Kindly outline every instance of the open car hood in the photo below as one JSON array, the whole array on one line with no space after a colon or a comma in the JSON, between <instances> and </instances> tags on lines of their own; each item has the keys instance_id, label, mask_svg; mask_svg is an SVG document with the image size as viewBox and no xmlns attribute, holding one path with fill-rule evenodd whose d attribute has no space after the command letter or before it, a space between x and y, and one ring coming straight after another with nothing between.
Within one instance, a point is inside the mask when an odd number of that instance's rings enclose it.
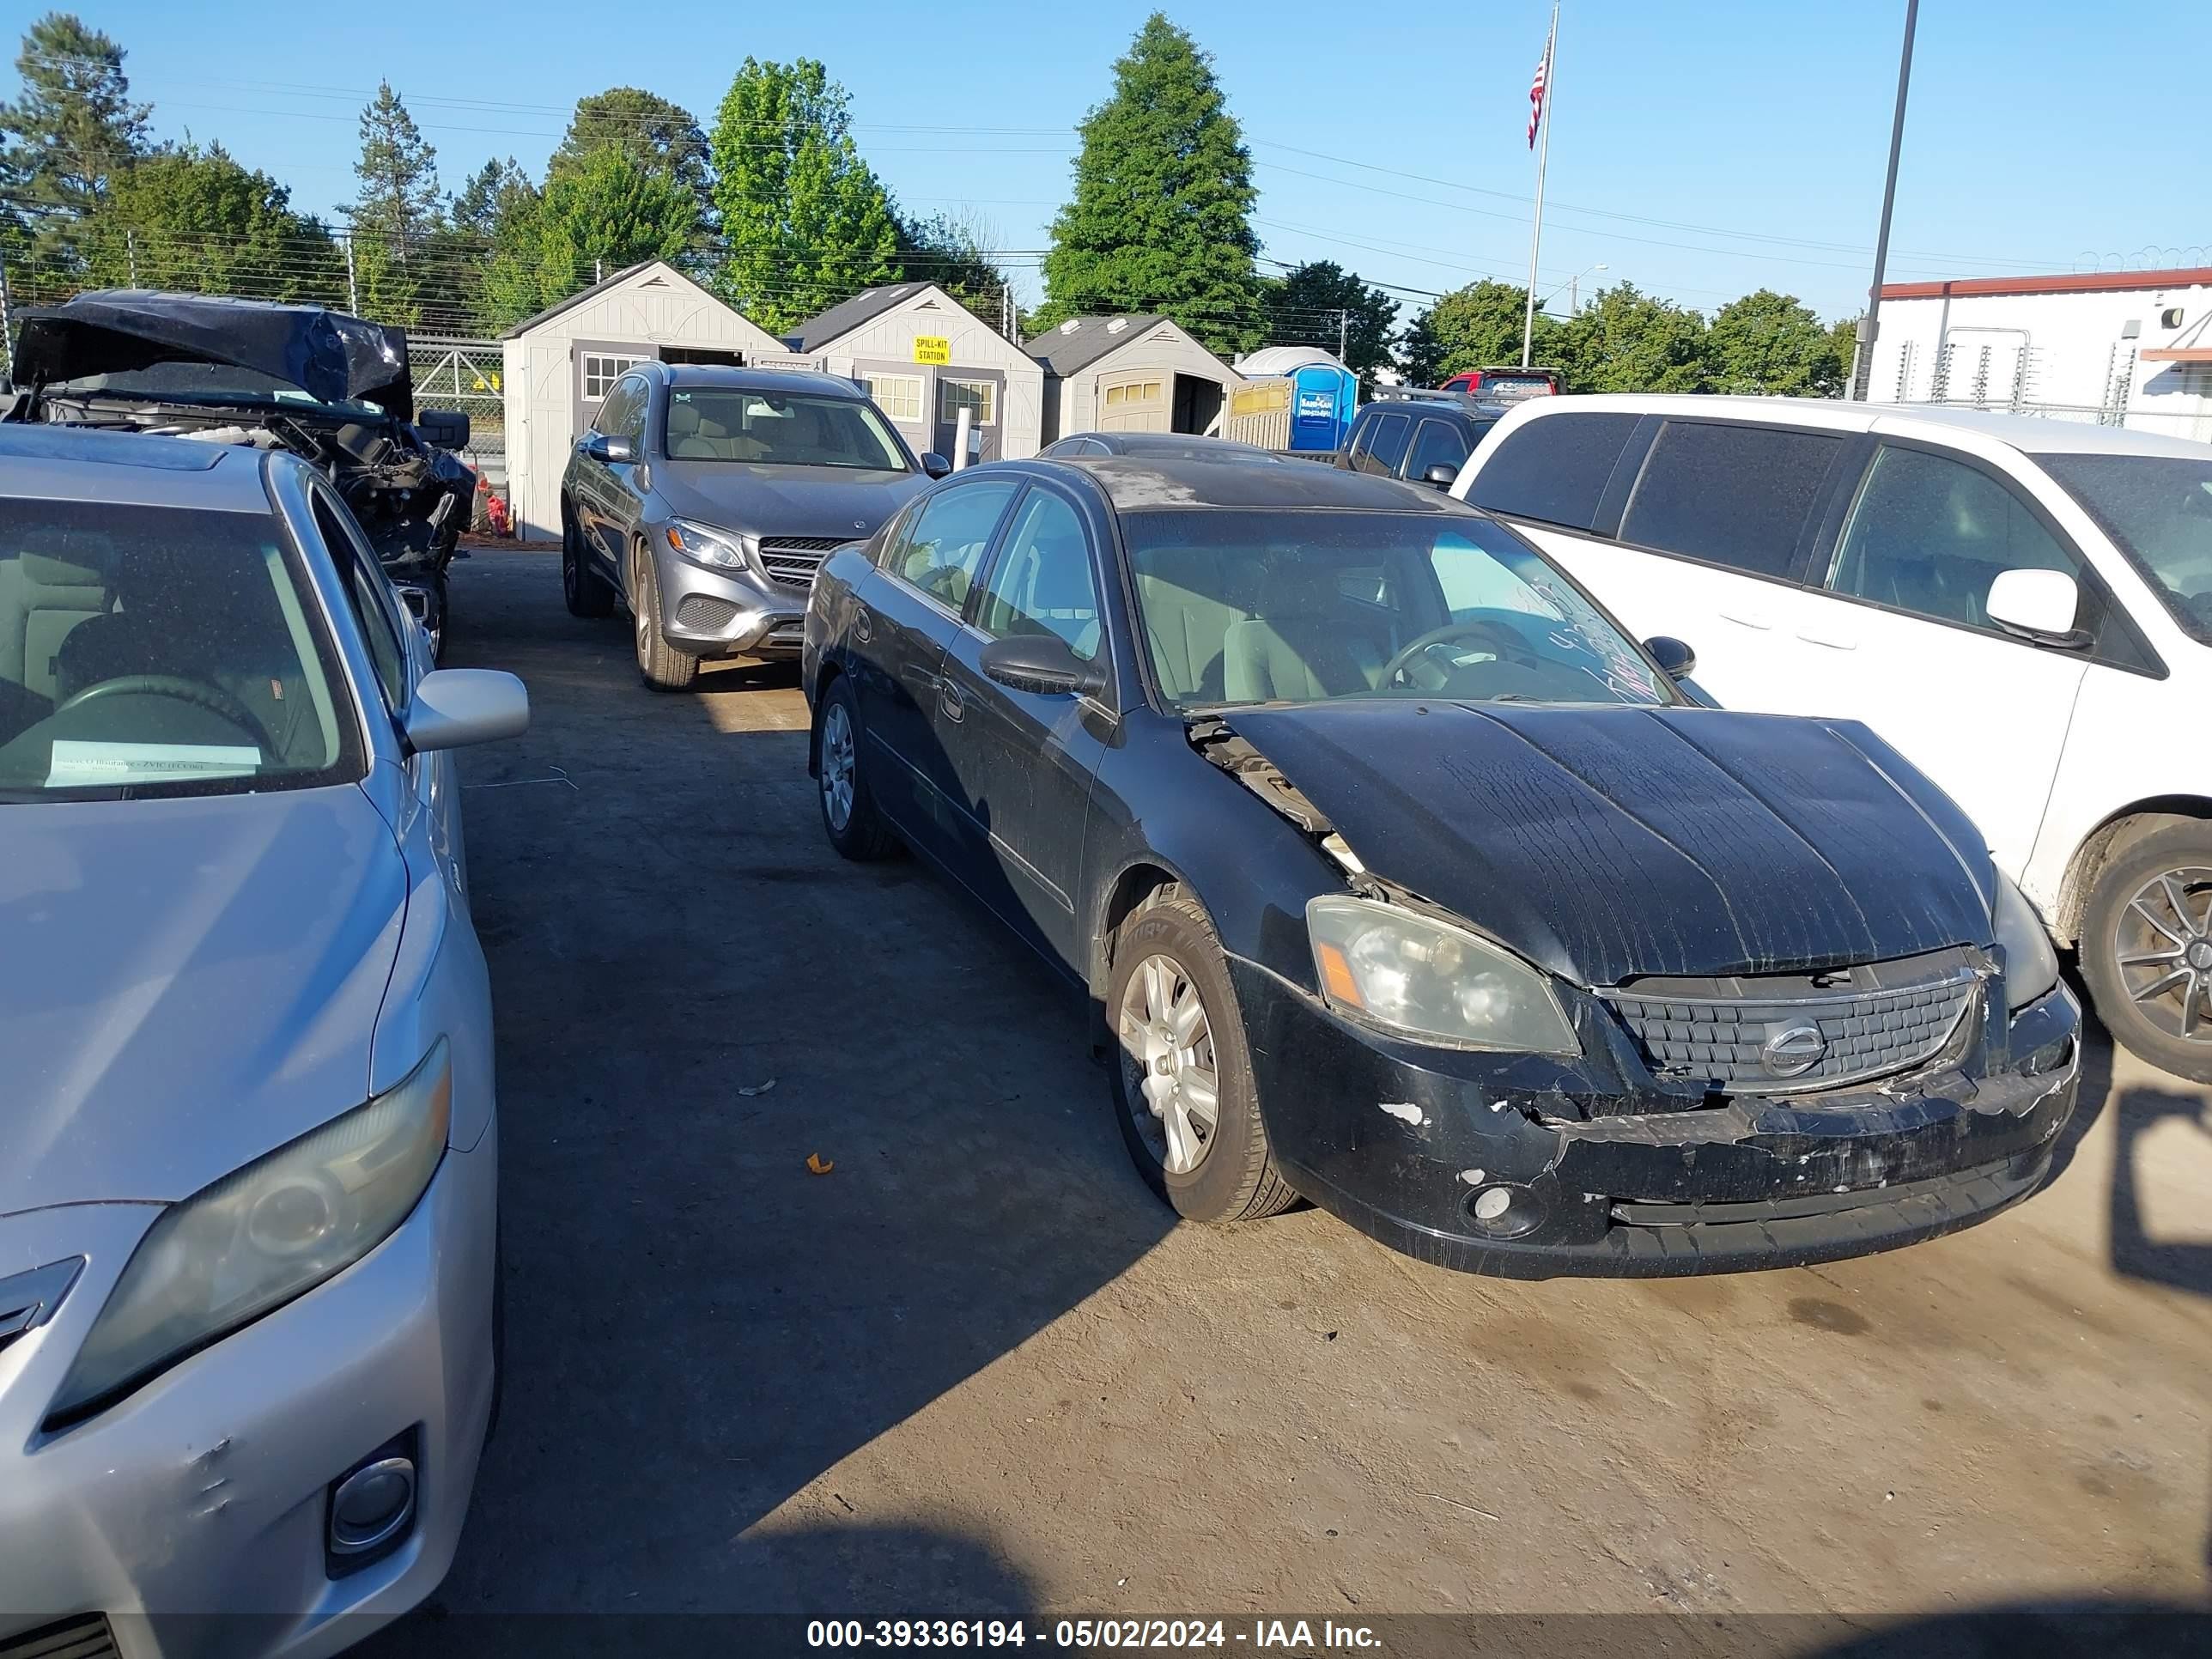
<instances>
[{"instance_id":1,"label":"open car hood","mask_svg":"<svg viewBox=\"0 0 2212 1659\"><path fill-rule=\"evenodd\" d=\"M1979 834L1950 799L1863 724L1691 708L1549 707L1378 698L1226 710L1221 717L1333 823L1368 871L1450 910L1546 969L1587 986L1608 986L1641 976L1810 971L1990 941L1993 871Z\"/></svg>"},{"instance_id":2,"label":"open car hood","mask_svg":"<svg viewBox=\"0 0 2212 1659\"><path fill-rule=\"evenodd\" d=\"M14 378L21 385L48 385L99 374L131 372L172 362L214 363L246 369L283 381L324 402L367 402L406 422L414 417L405 332L324 307L133 289L82 293L61 305L22 312Z\"/></svg>"}]
</instances>

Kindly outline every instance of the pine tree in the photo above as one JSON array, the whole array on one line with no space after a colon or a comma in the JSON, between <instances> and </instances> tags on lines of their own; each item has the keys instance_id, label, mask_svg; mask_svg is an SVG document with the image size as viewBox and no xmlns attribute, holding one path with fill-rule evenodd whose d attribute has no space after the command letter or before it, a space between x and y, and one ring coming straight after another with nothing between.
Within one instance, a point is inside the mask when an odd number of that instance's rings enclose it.
<instances>
[{"instance_id":1,"label":"pine tree","mask_svg":"<svg viewBox=\"0 0 2212 1659\"><path fill-rule=\"evenodd\" d=\"M568 169L582 167L595 150L609 147L619 148L639 167L667 173L695 199L695 219L704 220L713 210L707 139L695 117L686 109L653 93L631 87L617 87L578 100L566 134L547 165L548 183Z\"/></svg>"},{"instance_id":2,"label":"pine tree","mask_svg":"<svg viewBox=\"0 0 2212 1659\"><path fill-rule=\"evenodd\" d=\"M860 289L898 277L900 233L890 194L861 158L850 135L849 97L817 61L801 59L787 65L746 59L721 103L711 142L716 201L728 253L714 282L734 307L770 332L777 332Z\"/></svg>"},{"instance_id":3,"label":"pine tree","mask_svg":"<svg viewBox=\"0 0 2212 1659\"><path fill-rule=\"evenodd\" d=\"M1056 219L1043 266L1048 297L1039 319L1047 325L1073 315L1107 311L1161 311L1217 349L1257 344L1263 331L1259 324L1250 156L1206 56L1188 33L1155 12L1115 67L1115 91L1082 123L1073 198Z\"/></svg>"},{"instance_id":4,"label":"pine tree","mask_svg":"<svg viewBox=\"0 0 2212 1659\"><path fill-rule=\"evenodd\" d=\"M396 261L404 264L411 250L423 243L440 221L434 149L423 138L401 100L386 80L360 118L361 155L355 169L361 182L360 195L349 211L357 240L379 241Z\"/></svg>"},{"instance_id":5,"label":"pine tree","mask_svg":"<svg viewBox=\"0 0 2212 1659\"><path fill-rule=\"evenodd\" d=\"M116 176L84 241L85 281L98 286L137 286L343 305L346 297L343 258L322 223L291 210L289 191L264 173L246 169L217 143L203 149L188 143L141 157Z\"/></svg>"},{"instance_id":6,"label":"pine tree","mask_svg":"<svg viewBox=\"0 0 2212 1659\"><path fill-rule=\"evenodd\" d=\"M11 244L73 267L76 248L120 173L146 147L148 106L131 102L122 48L106 34L88 27L74 15L50 12L26 31L15 64L22 89L18 100L0 105L0 187L12 225Z\"/></svg>"}]
</instances>

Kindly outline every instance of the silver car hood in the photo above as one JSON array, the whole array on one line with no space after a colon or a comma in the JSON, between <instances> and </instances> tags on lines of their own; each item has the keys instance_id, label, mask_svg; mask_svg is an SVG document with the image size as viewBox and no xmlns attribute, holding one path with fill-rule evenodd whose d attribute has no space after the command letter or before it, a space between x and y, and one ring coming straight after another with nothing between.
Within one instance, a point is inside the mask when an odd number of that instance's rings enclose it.
<instances>
[{"instance_id":1,"label":"silver car hood","mask_svg":"<svg viewBox=\"0 0 2212 1659\"><path fill-rule=\"evenodd\" d=\"M857 471L824 466L757 465L753 464L674 459L652 462L656 490L677 514L744 534L860 539L870 535L906 501L930 485L926 474Z\"/></svg>"},{"instance_id":2,"label":"silver car hood","mask_svg":"<svg viewBox=\"0 0 2212 1659\"><path fill-rule=\"evenodd\" d=\"M0 806L0 1215L65 1202L176 1200L362 1101L368 1085L373 1030L398 948L409 883L392 832L360 788L347 786L252 795Z\"/></svg>"}]
</instances>

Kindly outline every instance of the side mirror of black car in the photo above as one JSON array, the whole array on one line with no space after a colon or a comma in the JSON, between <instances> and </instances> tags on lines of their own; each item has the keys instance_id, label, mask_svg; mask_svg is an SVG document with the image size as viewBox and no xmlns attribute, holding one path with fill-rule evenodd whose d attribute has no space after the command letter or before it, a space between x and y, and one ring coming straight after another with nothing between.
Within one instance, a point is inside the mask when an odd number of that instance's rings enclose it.
<instances>
[{"instance_id":1,"label":"side mirror of black car","mask_svg":"<svg viewBox=\"0 0 2212 1659\"><path fill-rule=\"evenodd\" d=\"M1670 679L1680 680L1693 672L1697 659L1693 649L1683 641L1671 636L1655 636L1644 641L1644 648Z\"/></svg>"},{"instance_id":2,"label":"side mirror of black car","mask_svg":"<svg viewBox=\"0 0 2212 1659\"><path fill-rule=\"evenodd\" d=\"M923 454L920 459L921 469L927 476L933 479L940 479L949 475L952 469L950 461L940 454L933 452Z\"/></svg>"},{"instance_id":3,"label":"side mirror of black car","mask_svg":"<svg viewBox=\"0 0 2212 1659\"><path fill-rule=\"evenodd\" d=\"M463 410L425 409L417 412L416 426L423 441L434 447L453 451L464 449L469 443L471 429L470 416Z\"/></svg>"},{"instance_id":4,"label":"side mirror of black car","mask_svg":"<svg viewBox=\"0 0 2212 1659\"><path fill-rule=\"evenodd\" d=\"M1015 690L1043 696L1076 696L1094 694L1103 688L1104 676L1097 664L1082 661L1065 642L1050 635L1018 635L992 641L980 653L979 667L989 679Z\"/></svg>"},{"instance_id":5,"label":"side mirror of black car","mask_svg":"<svg viewBox=\"0 0 2212 1659\"><path fill-rule=\"evenodd\" d=\"M1428 468L1424 475L1424 481L1437 489L1449 490L1456 479L1458 469L1449 465L1440 464Z\"/></svg>"},{"instance_id":6,"label":"side mirror of black car","mask_svg":"<svg viewBox=\"0 0 2212 1659\"><path fill-rule=\"evenodd\" d=\"M585 455L600 463L617 465L631 463L635 458L635 446L629 438L593 433L587 437L583 447Z\"/></svg>"}]
</instances>

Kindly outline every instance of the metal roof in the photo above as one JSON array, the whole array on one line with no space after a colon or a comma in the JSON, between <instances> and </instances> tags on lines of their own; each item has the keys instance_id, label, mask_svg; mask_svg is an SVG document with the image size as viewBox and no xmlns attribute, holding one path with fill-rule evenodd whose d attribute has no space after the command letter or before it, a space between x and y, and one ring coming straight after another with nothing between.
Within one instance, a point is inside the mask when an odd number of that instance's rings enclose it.
<instances>
[{"instance_id":1,"label":"metal roof","mask_svg":"<svg viewBox=\"0 0 2212 1659\"><path fill-rule=\"evenodd\" d=\"M1027 342L1024 349L1054 374L1064 378L1077 373L1146 335L1154 325L1171 320L1163 313L1084 316L1069 319Z\"/></svg>"},{"instance_id":2,"label":"metal roof","mask_svg":"<svg viewBox=\"0 0 2212 1659\"><path fill-rule=\"evenodd\" d=\"M1880 292L1882 300L1973 296L2089 293L2166 289L2212 285L2212 266L2091 273L2074 273L1966 278L1942 281L1886 283Z\"/></svg>"}]
</instances>

